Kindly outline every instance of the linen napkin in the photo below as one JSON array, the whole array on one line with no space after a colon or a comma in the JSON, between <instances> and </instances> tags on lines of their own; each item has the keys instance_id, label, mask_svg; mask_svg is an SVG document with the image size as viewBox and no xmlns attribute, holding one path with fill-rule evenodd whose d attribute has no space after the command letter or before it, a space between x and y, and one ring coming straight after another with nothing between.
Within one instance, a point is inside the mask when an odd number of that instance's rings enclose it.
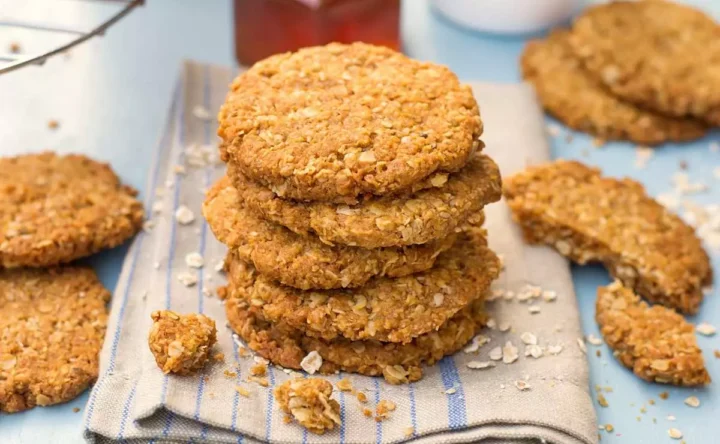
<instances>
[{"instance_id":1,"label":"linen napkin","mask_svg":"<svg viewBox=\"0 0 720 444\"><path fill-rule=\"evenodd\" d=\"M495 286L494 299L488 306L493 319L483 334L491 339L475 353L460 352L426 369L422 381L395 387L380 379L344 373L325 377L333 383L347 376L356 388L366 390L371 410L381 400L391 400L398 406L389 419L379 423L363 416L358 400L337 390L334 395L341 405L342 426L322 436L311 435L296 424L285 424L272 395L273 387L291 377L278 368L269 367L270 388L243 383L251 392L246 398L233 389L246 378L255 360L238 356L238 340L226 326L223 303L213 293L225 280L216 265L221 262L227 249L214 239L200 213L205 190L224 173L224 166L217 162L214 114L222 102L234 73L230 69L188 62L184 65L147 185L148 229L136 238L126 258L112 304L111 318L102 354L100 377L93 389L84 415L84 436L88 442L204 441L220 443L393 443L411 440L418 443L513 442L596 443L596 421L589 393L587 360L577 339L582 338L578 312L567 262L550 248L526 246L503 201L485 208L491 248L504 257L505 269ZM506 85L477 83L473 85L485 126L486 153L495 159L506 176L549 157L542 116L530 88L518 84ZM213 362L199 375L184 377L164 375L156 365L147 345L151 311L159 309L204 313L218 321L218 351L225 354L225 362ZM205 258L203 268L191 268L184 259L193 252ZM510 364L498 359L498 347L504 347L509 362L515 348L519 357ZM492 362L496 366L473 370L466 365L471 361ZM223 374L229 368L238 376ZM190 223L188 210L195 215Z\"/></svg>"}]
</instances>

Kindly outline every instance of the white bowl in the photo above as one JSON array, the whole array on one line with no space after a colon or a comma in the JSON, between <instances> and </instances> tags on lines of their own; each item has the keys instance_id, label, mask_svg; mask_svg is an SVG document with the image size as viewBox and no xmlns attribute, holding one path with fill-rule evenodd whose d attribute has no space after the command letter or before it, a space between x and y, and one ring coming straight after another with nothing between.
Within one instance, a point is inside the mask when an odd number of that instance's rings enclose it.
<instances>
[{"instance_id":1,"label":"white bowl","mask_svg":"<svg viewBox=\"0 0 720 444\"><path fill-rule=\"evenodd\" d=\"M433 7L447 18L465 27L484 32L503 34L528 34L542 31L567 21L582 5L582 0L432 0Z\"/></svg>"}]
</instances>

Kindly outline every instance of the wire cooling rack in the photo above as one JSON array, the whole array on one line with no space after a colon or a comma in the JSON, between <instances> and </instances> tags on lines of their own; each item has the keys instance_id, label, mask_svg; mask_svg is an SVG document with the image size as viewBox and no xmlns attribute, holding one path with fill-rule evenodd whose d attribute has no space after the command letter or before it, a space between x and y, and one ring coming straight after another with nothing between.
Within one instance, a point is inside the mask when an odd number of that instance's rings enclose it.
<instances>
[{"instance_id":1,"label":"wire cooling rack","mask_svg":"<svg viewBox=\"0 0 720 444\"><path fill-rule=\"evenodd\" d=\"M86 28L58 26L27 19L20 20L4 19L0 18L0 28L16 28L34 32L49 33L57 35L70 36L70 41L66 40L61 44L41 53L33 54L24 54L9 52L5 53L0 50L0 75L32 64L41 65L50 57L60 54L77 45L95 36L102 36L107 29L131 12L133 8L141 6L145 0L67 0L79 3L102 3L109 4L117 9L110 16L100 23L92 24Z\"/></svg>"}]
</instances>

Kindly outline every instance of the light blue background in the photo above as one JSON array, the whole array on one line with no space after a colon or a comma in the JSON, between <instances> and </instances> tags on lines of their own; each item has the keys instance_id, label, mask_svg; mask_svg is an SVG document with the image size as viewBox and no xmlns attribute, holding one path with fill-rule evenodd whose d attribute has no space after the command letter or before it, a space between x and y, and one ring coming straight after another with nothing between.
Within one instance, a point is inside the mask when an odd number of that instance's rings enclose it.
<instances>
[{"instance_id":1,"label":"light blue background","mask_svg":"<svg viewBox=\"0 0 720 444\"><path fill-rule=\"evenodd\" d=\"M127 183L141 189L167 111L171 90L182 58L229 65L234 63L231 28L231 1L152 0L112 28L103 39L95 39L72 52L69 58L57 57L41 68L32 67L0 77L0 155L47 149L82 152L111 163ZM595 357L595 346L588 346L592 383L612 387L614 391L605 395L611 407L598 409L599 424L611 423L615 430L611 435L601 431L603 442L633 443L672 442L666 433L669 426L680 428L689 444L720 442L720 361L712 356L712 349L720 349L720 336L698 338L715 384L703 390L678 389L641 382L613 360L608 349L602 345L602 358ZM413 57L449 65L463 80L519 81L517 62L524 39L482 35L459 29L431 13L425 0L405 0L403 7L403 36L406 52ZM720 181L712 178L712 169L720 164L720 153L709 153L710 140L720 141L720 134L716 131L703 140L681 146L666 146L659 149L644 170L634 168L635 152L630 144L612 143L601 149L593 148L589 137L577 134L569 144L561 136L552 141L554 157L575 158L602 167L608 175L630 176L642 181L653 195L670 189L669 179L681 160L687 161L691 178L711 184L711 191L695 197L699 202L720 202ZM0 415L0 443L73 443L81 441L81 413L72 413L72 407L84 407L87 394L65 405L38 409L12 416ZM0 0L0 18L36 16L47 22L91 24L110 13L109 7L88 2ZM573 267L573 274L585 331L600 336L593 318L596 287L610 282L607 273L600 267ZM0 27L0 52L13 40L21 43L25 52L38 52L52 43L50 35L38 35ZM91 258L107 286L114 288L125 248L120 248ZM716 289L704 304L700 315L692 321L706 321L720 327L720 295ZM698 4L720 16L719 0L695 0ZM699 410L685 406L681 400L694 393L703 402ZM56 132L46 129L49 119L57 119L61 126ZM664 390L670 392L670 399L662 402L657 395ZM716 275L720 274L718 252L713 255ZM667 420L668 414L678 417L674 423ZM639 413L643 404L648 413Z\"/></svg>"}]
</instances>

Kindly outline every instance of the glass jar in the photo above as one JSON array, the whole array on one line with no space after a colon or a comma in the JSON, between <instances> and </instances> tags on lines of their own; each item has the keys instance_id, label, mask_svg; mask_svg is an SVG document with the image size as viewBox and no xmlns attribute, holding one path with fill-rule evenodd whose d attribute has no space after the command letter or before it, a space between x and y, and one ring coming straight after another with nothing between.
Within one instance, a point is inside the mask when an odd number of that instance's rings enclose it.
<instances>
[{"instance_id":1,"label":"glass jar","mask_svg":"<svg viewBox=\"0 0 720 444\"><path fill-rule=\"evenodd\" d=\"M235 0L234 4L236 57L240 64L248 66L272 54L295 50L302 47L320 45L332 42L349 43L359 41L386 46L400 51L400 0Z\"/></svg>"}]
</instances>

